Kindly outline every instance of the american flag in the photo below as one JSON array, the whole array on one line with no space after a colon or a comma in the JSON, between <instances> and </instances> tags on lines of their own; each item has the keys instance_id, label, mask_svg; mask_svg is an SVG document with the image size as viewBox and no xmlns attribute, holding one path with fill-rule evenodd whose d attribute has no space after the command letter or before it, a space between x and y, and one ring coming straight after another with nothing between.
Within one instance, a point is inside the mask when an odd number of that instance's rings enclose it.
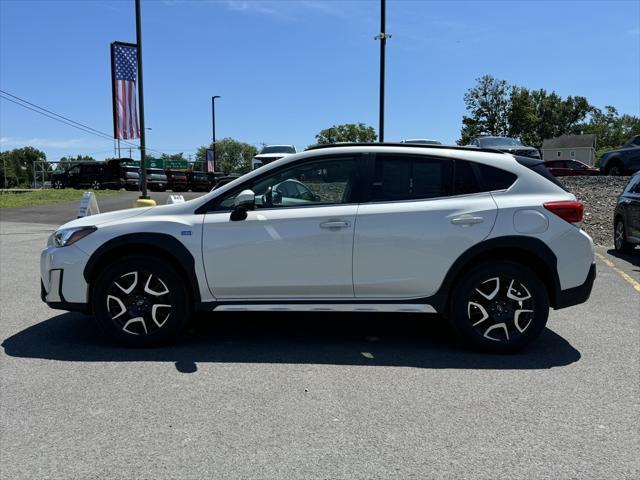
<instances>
[{"instance_id":1,"label":"american flag","mask_svg":"<svg viewBox=\"0 0 640 480\"><path fill-rule=\"evenodd\" d=\"M114 137L118 139L134 139L140 137L140 133L138 117L136 88L137 70L137 46L133 45L114 42L111 50L112 54L114 109Z\"/></svg>"}]
</instances>

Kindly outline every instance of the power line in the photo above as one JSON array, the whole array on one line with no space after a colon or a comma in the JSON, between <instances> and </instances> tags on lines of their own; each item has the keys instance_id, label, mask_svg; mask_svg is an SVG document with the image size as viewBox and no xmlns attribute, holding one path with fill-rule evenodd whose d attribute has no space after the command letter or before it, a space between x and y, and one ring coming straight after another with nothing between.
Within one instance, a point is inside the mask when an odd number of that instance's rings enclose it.
<instances>
[{"instance_id":1,"label":"power line","mask_svg":"<svg viewBox=\"0 0 640 480\"><path fill-rule=\"evenodd\" d=\"M102 138L106 140L113 141L113 137L109 134L59 114L5 91L0 89L1 98L8 101L51 119L93 135ZM126 141L121 141L121 143L137 148L138 148L138 145L134 143ZM149 148L146 149L156 153L161 154L166 153L161 151ZM8 98L3 95L7 95L13 98Z\"/></svg>"}]
</instances>

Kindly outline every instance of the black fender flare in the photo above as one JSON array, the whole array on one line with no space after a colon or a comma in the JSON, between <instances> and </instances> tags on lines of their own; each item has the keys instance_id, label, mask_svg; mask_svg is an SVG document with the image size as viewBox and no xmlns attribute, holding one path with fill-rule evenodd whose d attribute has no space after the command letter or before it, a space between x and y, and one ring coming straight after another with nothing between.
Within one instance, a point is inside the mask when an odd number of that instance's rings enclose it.
<instances>
[{"instance_id":1,"label":"black fender flare","mask_svg":"<svg viewBox=\"0 0 640 480\"><path fill-rule=\"evenodd\" d=\"M511 254L509 258L517 257L517 253L521 252L529 256L528 260L534 258L542 263L534 266L536 270L544 273L544 281L548 289L551 305L554 306L560 293L560 282L557 270L557 257L544 242L534 237L514 236L502 236L485 240L471 247L459 256L449 269L440 287L434 297L439 300L439 311L443 311L446 307L446 301L450 296L451 291L460 275L467 267L487 259L500 258L500 251L508 250ZM525 264L531 263L524 260Z\"/></svg>"},{"instance_id":2,"label":"black fender flare","mask_svg":"<svg viewBox=\"0 0 640 480\"><path fill-rule=\"evenodd\" d=\"M198 280L195 271L195 258L181 242L171 235L159 233L136 233L132 234L126 234L110 239L93 252L86 264L82 274L89 285L97 267L115 251L120 251L128 246L133 247L132 253L143 253L150 247L157 252L162 252L177 267L185 274L187 280L190 284L191 290L196 309L201 301Z\"/></svg>"}]
</instances>

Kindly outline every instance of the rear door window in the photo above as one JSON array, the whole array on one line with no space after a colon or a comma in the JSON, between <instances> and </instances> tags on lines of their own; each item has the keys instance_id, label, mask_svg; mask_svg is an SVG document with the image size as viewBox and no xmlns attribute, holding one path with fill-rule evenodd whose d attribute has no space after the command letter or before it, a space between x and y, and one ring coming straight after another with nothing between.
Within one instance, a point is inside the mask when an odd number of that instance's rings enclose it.
<instances>
[{"instance_id":1,"label":"rear door window","mask_svg":"<svg viewBox=\"0 0 640 480\"><path fill-rule=\"evenodd\" d=\"M415 200L443 197L451 194L452 188L453 162L449 160L418 156L385 154L376 156L374 175L371 191L371 202Z\"/></svg>"}]
</instances>

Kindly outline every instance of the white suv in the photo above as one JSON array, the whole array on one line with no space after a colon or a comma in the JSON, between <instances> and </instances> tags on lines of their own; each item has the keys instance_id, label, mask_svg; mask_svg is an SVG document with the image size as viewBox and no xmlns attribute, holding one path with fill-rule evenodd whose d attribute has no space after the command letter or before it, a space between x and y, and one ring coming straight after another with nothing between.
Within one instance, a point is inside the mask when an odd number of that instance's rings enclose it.
<instances>
[{"instance_id":1,"label":"white suv","mask_svg":"<svg viewBox=\"0 0 640 480\"><path fill-rule=\"evenodd\" d=\"M549 174L541 161L478 148L386 144L353 145L314 148L273 162L195 200L180 204L125 210L70 221L53 234L41 257L42 298L50 307L92 313L103 330L114 339L132 345L150 345L174 340L185 327L193 311L254 311L261 310L411 312L443 314L463 340L477 348L496 351L518 350L536 338L545 327L550 307L558 309L587 301L595 276L592 239L579 228L583 206Z\"/></svg>"}]
</instances>

